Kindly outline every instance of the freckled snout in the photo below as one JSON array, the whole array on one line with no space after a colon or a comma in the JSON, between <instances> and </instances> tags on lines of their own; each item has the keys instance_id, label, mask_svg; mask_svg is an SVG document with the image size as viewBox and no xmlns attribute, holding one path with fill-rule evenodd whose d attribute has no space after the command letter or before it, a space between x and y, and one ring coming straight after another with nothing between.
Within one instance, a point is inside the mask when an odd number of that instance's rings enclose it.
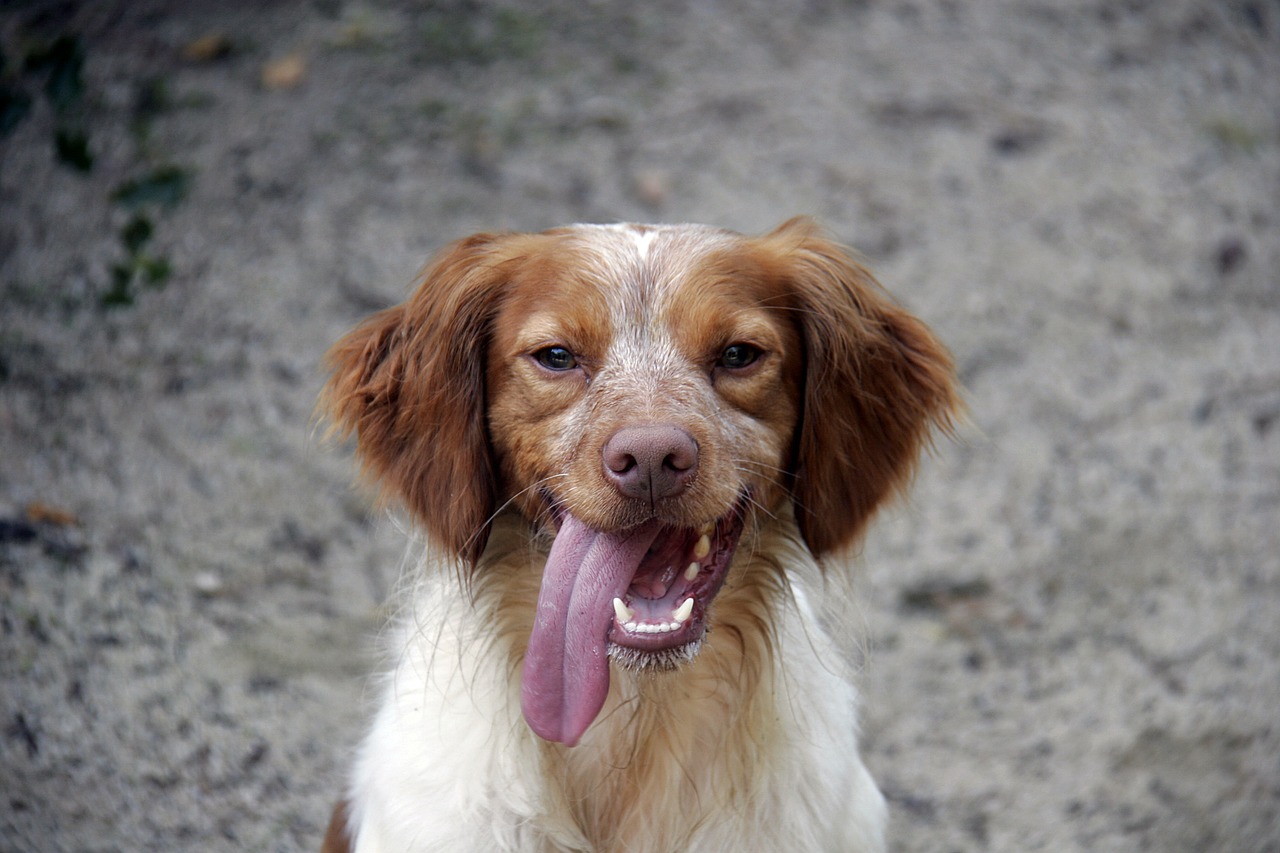
<instances>
[{"instance_id":1,"label":"freckled snout","mask_svg":"<svg viewBox=\"0 0 1280 853\"><path fill-rule=\"evenodd\" d=\"M653 502L659 499L677 496L683 492L696 473L699 455L698 446L690 434L681 428L669 425L647 425L621 428L612 435L603 448L603 463L606 476L618 491L625 497Z\"/></svg>"}]
</instances>

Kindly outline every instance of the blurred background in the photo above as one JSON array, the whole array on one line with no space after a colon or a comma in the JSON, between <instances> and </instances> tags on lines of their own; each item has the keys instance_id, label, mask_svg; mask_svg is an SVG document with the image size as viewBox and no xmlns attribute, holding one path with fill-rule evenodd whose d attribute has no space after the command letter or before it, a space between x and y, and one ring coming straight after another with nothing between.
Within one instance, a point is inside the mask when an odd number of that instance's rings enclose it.
<instances>
[{"instance_id":1,"label":"blurred background","mask_svg":"<svg viewBox=\"0 0 1280 853\"><path fill-rule=\"evenodd\" d=\"M574 221L702 221L754 233L806 212L865 255L885 285L953 348L965 386L971 421L928 460L909 502L882 516L855 563L865 603L848 630L868 650L862 674L866 758L891 802L894 851L1275 851L1280 846L1280 9L1274 0L988 0L525 2L9 0L0 11L0 850L315 850L363 724L374 636L412 543L353 487L349 451L320 441L312 413L326 347L363 315L401 299L433 250L479 229L534 230Z\"/></svg>"}]
</instances>

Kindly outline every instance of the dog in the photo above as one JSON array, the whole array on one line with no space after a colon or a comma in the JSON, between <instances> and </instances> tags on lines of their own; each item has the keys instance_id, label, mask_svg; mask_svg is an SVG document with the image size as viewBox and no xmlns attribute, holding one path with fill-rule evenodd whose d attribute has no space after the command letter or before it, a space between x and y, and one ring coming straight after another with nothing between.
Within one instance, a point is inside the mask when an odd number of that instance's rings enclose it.
<instances>
[{"instance_id":1,"label":"dog","mask_svg":"<svg viewBox=\"0 0 1280 853\"><path fill-rule=\"evenodd\" d=\"M380 703L324 842L325 852L492 851L627 853L884 850L886 805L859 755L847 569L841 562L878 507L903 489L934 433L949 431L958 403L952 359L927 327L888 296L863 266L808 219L797 218L759 237L698 225L577 225L534 234L480 234L449 245L429 264L409 300L374 315L335 344L321 404L340 436L352 436L364 472L423 529L428 551L388 643L393 664L379 687Z\"/></svg>"}]
</instances>

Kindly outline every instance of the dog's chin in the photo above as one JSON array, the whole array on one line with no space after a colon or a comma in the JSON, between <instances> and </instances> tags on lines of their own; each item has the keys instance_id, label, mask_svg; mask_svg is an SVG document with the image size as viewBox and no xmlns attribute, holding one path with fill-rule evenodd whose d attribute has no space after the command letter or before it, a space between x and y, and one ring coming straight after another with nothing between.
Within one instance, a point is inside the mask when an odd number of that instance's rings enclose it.
<instances>
[{"instance_id":1,"label":"dog's chin","mask_svg":"<svg viewBox=\"0 0 1280 853\"><path fill-rule=\"evenodd\" d=\"M611 661L623 668L636 673L658 673L673 672L692 662L701 649L703 637L677 646L661 649L647 650L610 642L608 648L608 654Z\"/></svg>"}]
</instances>

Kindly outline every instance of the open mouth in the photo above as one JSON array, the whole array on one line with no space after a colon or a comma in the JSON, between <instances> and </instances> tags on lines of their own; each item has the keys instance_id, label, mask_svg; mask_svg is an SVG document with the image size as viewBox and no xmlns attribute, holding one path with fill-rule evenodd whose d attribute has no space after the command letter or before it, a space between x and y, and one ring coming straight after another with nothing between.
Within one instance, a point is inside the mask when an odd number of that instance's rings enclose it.
<instances>
[{"instance_id":1,"label":"open mouth","mask_svg":"<svg viewBox=\"0 0 1280 853\"><path fill-rule=\"evenodd\" d=\"M643 668L670 668L695 656L706 630L708 608L723 584L742 529L746 496L725 517L696 528L674 527L654 520L624 531L600 531L588 526L569 513L560 514L560 527L544 567L535 620L522 670L522 708L527 722L539 736L571 746L576 744L602 708L609 689L609 656L628 666Z\"/></svg>"},{"instance_id":2,"label":"open mouth","mask_svg":"<svg viewBox=\"0 0 1280 853\"><path fill-rule=\"evenodd\" d=\"M694 654L705 633L708 608L724 582L742 527L741 513L735 511L697 530L667 527L659 531L654 543L641 561L624 595L613 598L613 620L609 633L611 656L627 665L668 667ZM674 650L684 654L666 654Z\"/></svg>"}]
</instances>

